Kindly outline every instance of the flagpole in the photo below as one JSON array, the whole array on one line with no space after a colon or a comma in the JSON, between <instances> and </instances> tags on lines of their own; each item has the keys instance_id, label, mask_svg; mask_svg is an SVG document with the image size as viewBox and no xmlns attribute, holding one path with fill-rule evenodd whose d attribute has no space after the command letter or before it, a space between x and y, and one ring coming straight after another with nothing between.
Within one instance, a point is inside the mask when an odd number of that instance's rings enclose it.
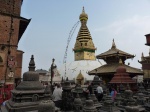
<instances>
[{"instance_id":1,"label":"flagpole","mask_svg":"<svg viewBox=\"0 0 150 112\"><path fill-rule=\"evenodd\" d=\"M55 59L53 57L51 67L51 90L53 90L53 85L52 87L54 74L54 69L57 67L54 63Z\"/></svg>"}]
</instances>

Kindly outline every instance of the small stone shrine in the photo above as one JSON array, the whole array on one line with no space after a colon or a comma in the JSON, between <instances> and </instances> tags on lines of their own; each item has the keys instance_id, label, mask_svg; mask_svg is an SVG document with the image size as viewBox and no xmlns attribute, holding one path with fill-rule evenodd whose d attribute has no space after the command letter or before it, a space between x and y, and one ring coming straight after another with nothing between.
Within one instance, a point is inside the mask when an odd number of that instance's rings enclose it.
<instances>
[{"instance_id":1,"label":"small stone shrine","mask_svg":"<svg viewBox=\"0 0 150 112\"><path fill-rule=\"evenodd\" d=\"M119 107L114 106L111 96L107 95L106 97L103 105L99 111L100 112L119 112L121 111L117 108Z\"/></svg>"},{"instance_id":2,"label":"small stone shrine","mask_svg":"<svg viewBox=\"0 0 150 112\"><path fill-rule=\"evenodd\" d=\"M40 83L39 79L39 75L36 71L35 73L35 64L33 54L32 56L29 65L29 71L24 73L23 76L23 81L13 90L12 91L12 98L7 101L5 106L2 106L1 108L1 112L35 112L55 112L55 105L51 99L51 95L50 92L51 92L49 87L44 88L44 86Z\"/></svg>"},{"instance_id":3,"label":"small stone shrine","mask_svg":"<svg viewBox=\"0 0 150 112\"><path fill-rule=\"evenodd\" d=\"M98 102L98 98L97 100L95 93L94 95L94 92L92 92L91 97L92 101L93 99L94 105L98 111L100 109L102 105L100 105L102 104Z\"/></svg>"},{"instance_id":4,"label":"small stone shrine","mask_svg":"<svg viewBox=\"0 0 150 112\"><path fill-rule=\"evenodd\" d=\"M86 102L83 108L83 112L97 112L97 110L95 106L94 107L94 103L93 100L89 99L90 100L86 100Z\"/></svg>"},{"instance_id":5,"label":"small stone shrine","mask_svg":"<svg viewBox=\"0 0 150 112\"><path fill-rule=\"evenodd\" d=\"M100 83L101 84L102 84L102 80L97 76L94 76L93 81L91 83L92 87L94 91L94 93L96 93L96 89ZM104 88L103 87L103 89L104 89Z\"/></svg>"},{"instance_id":6,"label":"small stone shrine","mask_svg":"<svg viewBox=\"0 0 150 112\"><path fill-rule=\"evenodd\" d=\"M73 105L74 98L72 92L71 91L72 89L70 81L69 81L67 77L66 81L64 81L62 88L63 88L62 97L62 110L65 111L72 111L74 106Z\"/></svg>"},{"instance_id":7,"label":"small stone shrine","mask_svg":"<svg viewBox=\"0 0 150 112\"><path fill-rule=\"evenodd\" d=\"M82 101L79 96L79 94L77 94L75 99L74 100L74 112L82 112L82 110L83 106Z\"/></svg>"},{"instance_id":8,"label":"small stone shrine","mask_svg":"<svg viewBox=\"0 0 150 112\"><path fill-rule=\"evenodd\" d=\"M72 91L74 98L75 98L78 93L80 97L83 97L83 87L82 89L81 85L77 84L76 85L74 89L72 89Z\"/></svg>"}]
</instances>

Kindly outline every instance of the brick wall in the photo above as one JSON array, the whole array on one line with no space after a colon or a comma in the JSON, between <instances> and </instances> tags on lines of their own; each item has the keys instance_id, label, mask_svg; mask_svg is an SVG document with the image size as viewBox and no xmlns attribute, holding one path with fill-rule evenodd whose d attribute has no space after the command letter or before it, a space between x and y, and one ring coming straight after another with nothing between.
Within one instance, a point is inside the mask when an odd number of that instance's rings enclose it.
<instances>
[{"instance_id":1,"label":"brick wall","mask_svg":"<svg viewBox=\"0 0 150 112\"><path fill-rule=\"evenodd\" d=\"M0 64L0 80L4 80L6 75L6 79L9 79L8 75L9 71L9 69L7 70L7 74L6 71L8 48L10 48L11 54L9 55L15 57L15 61L17 62L17 65L11 68L16 75L13 77L16 78L21 77L22 62L22 58L23 52L21 51L17 51L18 40L19 30L20 19L18 18L14 18L14 16L12 20L10 15L7 15L13 12L13 16L14 15L19 17L20 16L20 12L22 1L23 0L4 0L0 0L0 55L2 55L3 61L4 62ZM9 44L13 46L9 47L8 46ZM13 3L12 5L13 1L14 1L14 5L13 7ZM11 24L11 20L12 22L12 27ZM11 31L11 35L10 37L10 33ZM10 44L9 42L10 39Z\"/></svg>"},{"instance_id":2,"label":"brick wall","mask_svg":"<svg viewBox=\"0 0 150 112\"><path fill-rule=\"evenodd\" d=\"M0 0L0 11L5 13L17 15L19 16L20 14L21 7L22 1L23 0Z\"/></svg>"}]
</instances>

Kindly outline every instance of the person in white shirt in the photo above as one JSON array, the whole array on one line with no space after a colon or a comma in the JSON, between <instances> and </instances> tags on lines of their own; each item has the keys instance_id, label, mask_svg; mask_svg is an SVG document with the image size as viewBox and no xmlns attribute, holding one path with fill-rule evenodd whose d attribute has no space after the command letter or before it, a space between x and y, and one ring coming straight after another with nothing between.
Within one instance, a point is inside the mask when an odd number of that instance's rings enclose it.
<instances>
[{"instance_id":1,"label":"person in white shirt","mask_svg":"<svg viewBox=\"0 0 150 112\"><path fill-rule=\"evenodd\" d=\"M53 100L54 102L56 107L61 108L62 98L62 91L64 91L60 88L60 84L57 84L57 88L54 89L53 96Z\"/></svg>"},{"instance_id":2,"label":"person in white shirt","mask_svg":"<svg viewBox=\"0 0 150 112\"><path fill-rule=\"evenodd\" d=\"M99 84L96 90L97 90L97 97L98 101L101 101L103 97L103 89L100 85L100 82Z\"/></svg>"}]
</instances>

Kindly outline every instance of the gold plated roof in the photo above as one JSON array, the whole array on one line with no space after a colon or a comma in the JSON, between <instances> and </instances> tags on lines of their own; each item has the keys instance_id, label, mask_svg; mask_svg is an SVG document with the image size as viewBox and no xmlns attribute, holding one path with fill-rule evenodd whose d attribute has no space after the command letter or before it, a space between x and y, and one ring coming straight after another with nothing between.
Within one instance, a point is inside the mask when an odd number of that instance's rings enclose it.
<instances>
[{"instance_id":1,"label":"gold plated roof","mask_svg":"<svg viewBox=\"0 0 150 112\"><path fill-rule=\"evenodd\" d=\"M88 18L88 15L85 13L84 8L84 6L82 12L79 17L80 21L85 20L89 19Z\"/></svg>"},{"instance_id":2,"label":"gold plated roof","mask_svg":"<svg viewBox=\"0 0 150 112\"><path fill-rule=\"evenodd\" d=\"M88 16L85 12L83 7L83 10L80 16L81 26L77 36L75 45L73 50L76 51L76 50L85 49L94 50L95 52L95 48L96 49L92 40L92 38L88 28L86 24L87 22Z\"/></svg>"},{"instance_id":3,"label":"gold plated roof","mask_svg":"<svg viewBox=\"0 0 150 112\"><path fill-rule=\"evenodd\" d=\"M111 73L115 73L117 68L119 68L117 67L121 65L119 63L115 63L113 64L106 64L89 72L88 74L93 75L95 74L100 75L104 75L108 74L109 75ZM126 72L130 74L136 74L143 75L143 72L139 69L129 66L124 64L125 69L126 67Z\"/></svg>"},{"instance_id":4,"label":"gold plated roof","mask_svg":"<svg viewBox=\"0 0 150 112\"><path fill-rule=\"evenodd\" d=\"M113 40L112 45L111 49L110 49L107 51L96 56L96 58L101 59L108 57L115 56L126 57L126 59L130 58L134 58L134 55L130 54L118 49L117 48L115 44L114 39Z\"/></svg>"}]
</instances>

